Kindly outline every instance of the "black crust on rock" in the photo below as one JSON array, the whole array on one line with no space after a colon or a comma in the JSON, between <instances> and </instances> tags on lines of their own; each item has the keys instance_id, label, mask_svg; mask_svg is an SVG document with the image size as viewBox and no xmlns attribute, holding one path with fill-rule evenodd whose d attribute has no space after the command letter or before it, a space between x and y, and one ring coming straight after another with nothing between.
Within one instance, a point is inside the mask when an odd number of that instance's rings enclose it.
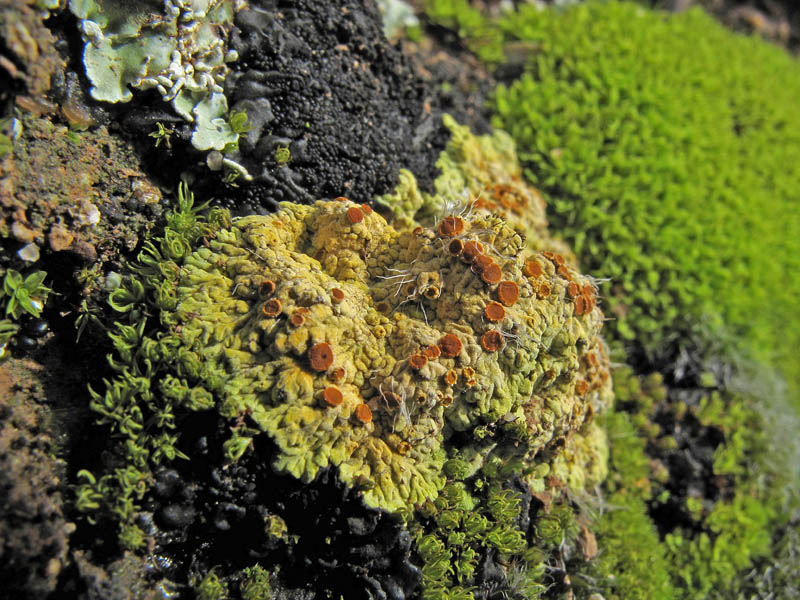
<instances>
[{"instance_id":1,"label":"black crust on rock","mask_svg":"<svg viewBox=\"0 0 800 600\"><path fill-rule=\"evenodd\" d=\"M352 600L369 599L406 600L412 598L421 585L421 572L411 561L412 537L398 518L366 506L358 492L345 487L333 469L323 469L312 484L305 484L287 475L277 475L270 466L275 445L264 436L255 437L253 450L233 465L226 465L218 452L203 451L205 434L211 425L199 418L186 425L199 435L194 441L185 440L194 450L191 463L157 471L147 511L155 517L144 529L156 539L156 554L167 559L175 567L172 576L184 581L190 570L206 571L213 567L220 577L256 563L268 569L275 564L280 564L280 582L272 582L278 598L342 596ZM286 524L286 537L268 536L266 522L271 517L280 517Z\"/></svg>"},{"instance_id":2,"label":"black crust on rock","mask_svg":"<svg viewBox=\"0 0 800 600\"><path fill-rule=\"evenodd\" d=\"M431 106L436 104L434 95L423 81L414 74L407 58L384 38L375 3L305 0L292 3L258 0L238 15L231 43L240 56L225 87L232 110L246 110L253 129L240 139L240 160L254 176L261 206L271 209L274 202L286 199L305 202L344 195L362 203L394 188L400 167L413 171L423 189L429 189L437 171L435 163L449 136ZM277 165L274 150L287 145L292 158L288 164Z\"/></svg>"}]
</instances>

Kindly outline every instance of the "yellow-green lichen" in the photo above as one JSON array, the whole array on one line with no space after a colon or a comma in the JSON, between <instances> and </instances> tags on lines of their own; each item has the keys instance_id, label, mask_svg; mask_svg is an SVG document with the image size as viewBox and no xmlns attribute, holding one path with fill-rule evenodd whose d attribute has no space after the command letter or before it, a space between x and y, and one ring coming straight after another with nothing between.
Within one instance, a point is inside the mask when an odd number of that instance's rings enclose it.
<instances>
[{"instance_id":1,"label":"yellow-green lichen","mask_svg":"<svg viewBox=\"0 0 800 600\"><path fill-rule=\"evenodd\" d=\"M471 210L482 209L502 216L510 226L522 234L530 250L551 250L561 253L573 264L577 263L566 245L548 235L544 201L538 190L526 183L517 157L513 140L503 130L495 130L492 134L480 136L473 134L467 126L459 125L450 115L444 115L443 122L451 133L451 139L436 163L442 174L434 181L434 193L426 193L419 190L415 177L410 171L400 170L398 186L390 193L379 198L378 202L390 208L397 222L407 226L413 222L429 224L449 212L456 210Z\"/></svg>"},{"instance_id":2,"label":"yellow-green lichen","mask_svg":"<svg viewBox=\"0 0 800 600\"><path fill-rule=\"evenodd\" d=\"M455 431L514 429L524 442L522 456L529 461L548 443L580 428L587 416L607 403L611 387L601 365L605 355L598 334L603 317L594 304L592 282L565 265L560 255L526 253L522 238L500 218L479 210L447 217L457 226L455 235L445 227L397 230L372 210L347 202L320 202L310 207L285 203L276 215L244 217L186 258L170 321L179 333L180 344L203 362L204 385L215 393L220 414L235 421L247 415L257 428L234 427L238 456L248 450L247 438L263 431L278 445L273 468L310 482L324 466L335 465L346 484L362 489L367 504L394 511L434 498L444 483L442 472L447 441ZM486 320L486 305L503 301L505 317L496 323ZM455 247L473 245L484 262L467 253L455 254L450 244L456 239ZM487 275L488 264L497 266L499 283Z\"/></svg>"}]
</instances>

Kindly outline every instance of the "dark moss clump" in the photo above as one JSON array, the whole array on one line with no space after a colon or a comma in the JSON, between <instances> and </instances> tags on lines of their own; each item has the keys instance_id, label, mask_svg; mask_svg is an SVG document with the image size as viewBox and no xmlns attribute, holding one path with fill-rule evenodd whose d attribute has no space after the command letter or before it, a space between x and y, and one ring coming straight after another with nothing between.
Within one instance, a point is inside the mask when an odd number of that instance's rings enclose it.
<instances>
[{"instance_id":1,"label":"dark moss clump","mask_svg":"<svg viewBox=\"0 0 800 600\"><path fill-rule=\"evenodd\" d=\"M607 598L713 598L748 597L753 589L767 587L780 597L791 589L784 579L773 579L769 573L790 570L792 552L797 552L796 525L789 522L798 498L792 496L791 458L782 455L767 437L764 407L732 383L724 387L709 373L700 380L682 379L680 387L665 387L660 376L636 377L627 367L614 372L617 409L604 417L610 440L611 475L604 484L607 507L595 524L600 554L590 565L576 565L585 577L572 578L591 592L599 591ZM772 436L780 437L780 427L772 427ZM756 572L770 577L769 586Z\"/></svg>"},{"instance_id":2,"label":"dark moss clump","mask_svg":"<svg viewBox=\"0 0 800 600\"><path fill-rule=\"evenodd\" d=\"M238 14L232 42L240 57L226 85L232 110L245 110L252 129L239 140L242 161L255 178L255 191L246 191L257 203L269 205L271 200L304 200L344 195L360 202L390 191L396 183L400 166L413 170L423 188L429 189L436 172L434 164L448 137L438 116L431 107L436 97L413 72L407 59L385 39L375 5L344 1L320 2L306 0L299 2L252 1L250 9Z\"/></svg>"}]
</instances>

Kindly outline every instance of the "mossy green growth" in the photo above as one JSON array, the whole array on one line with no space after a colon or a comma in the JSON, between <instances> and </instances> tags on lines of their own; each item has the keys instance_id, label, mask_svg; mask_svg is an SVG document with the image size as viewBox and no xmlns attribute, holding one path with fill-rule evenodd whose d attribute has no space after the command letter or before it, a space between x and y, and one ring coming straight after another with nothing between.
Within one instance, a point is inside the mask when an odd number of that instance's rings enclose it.
<instances>
[{"instance_id":1,"label":"mossy green growth","mask_svg":"<svg viewBox=\"0 0 800 600\"><path fill-rule=\"evenodd\" d=\"M773 535L785 527L797 505L796 476L789 461L777 452L765 433L764 419L752 399L740 393L708 389L697 407L679 403L663 404L668 396L659 376L637 377L626 367L613 371L617 408L601 418L608 432L610 451L610 475L604 484L607 508L598 517L593 525L601 552L595 560L580 569L587 576L575 578L587 592L599 591L607 598L730 598L746 592L752 584L751 572L754 567L773 563L772 552L782 552L783 559L773 559L776 565L785 560L786 550L773 545ZM687 428L695 421L723 439L714 450L712 471L707 477L723 490L716 498L687 497L679 526L674 522L659 522L658 527L669 532L660 540L649 511L658 516L658 507L669 500L667 467L662 460L673 450L661 443L662 439L674 439L652 422L657 412L668 410ZM789 536L784 536L785 543L790 544Z\"/></svg>"},{"instance_id":2,"label":"mossy green growth","mask_svg":"<svg viewBox=\"0 0 800 600\"><path fill-rule=\"evenodd\" d=\"M520 516L520 499L518 493L494 485L477 494L472 494L463 482L451 481L444 488L438 498L420 509L421 519L412 526L416 551L422 560L423 589L421 599L426 600L473 600L476 589L474 579L482 556L490 549L499 553L503 562L512 566L504 584L497 584L506 588L507 597L539 598L545 587L541 583L545 567L543 554L529 549L525 532L515 523Z\"/></svg>"},{"instance_id":3,"label":"mossy green growth","mask_svg":"<svg viewBox=\"0 0 800 600\"><path fill-rule=\"evenodd\" d=\"M26 312L35 317L39 317L49 294L52 290L43 283L48 274L43 271L34 271L24 277L17 270L7 269L0 292L0 301L5 305L4 309L5 315L15 320L20 318Z\"/></svg>"},{"instance_id":4,"label":"mossy green growth","mask_svg":"<svg viewBox=\"0 0 800 600\"><path fill-rule=\"evenodd\" d=\"M198 214L201 207L194 207L192 195L183 184L179 189L177 208L168 214L163 236L147 242L135 266L136 277L130 277L109 295L109 305L123 317L109 334L115 350L108 363L117 374L112 380L104 379L105 389L99 393L90 388L90 407L97 416L97 422L108 427L113 440L108 468L99 477L87 470L80 470L77 475L81 482L76 488L75 507L93 522L98 515L110 516L120 524L120 542L129 549L140 546L140 536L132 522L134 512L151 484L153 467L178 458L188 458L177 447L178 438L176 412L209 410L214 404L210 389L188 381L204 371L196 357L181 349L174 339L157 339L157 325L147 317L155 307L166 309L175 305L175 288L181 273L179 263L195 244L207 237L214 237L216 229L231 224L227 211L213 209L203 216Z\"/></svg>"},{"instance_id":5,"label":"mossy green growth","mask_svg":"<svg viewBox=\"0 0 800 600\"><path fill-rule=\"evenodd\" d=\"M41 314L48 296L52 290L43 283L48 274L43 271L34 271L25 276L13 269L8 269L0 286L0 312L9 318L0 319L0 361L9 356L8 344L11 339L19 330L18 320L25 313L38 318Z\"/></svg>"},{"instance_id":6,"label":"mossy green growth","mask_svg":"<svg viewBox=\"0 0 800 600\"><path fill-rule=\"evenodd\" d=\"M613 371L614 387L618 408L601 417L603 428L607 431L610 452L609 475L604 484L604 509L598 511L592 526L599 549L598 556L580 566L580 572L572 578L581 595L598 592L609 600L646 599L657 598L667 600L678 597L673 588L667 552L648 513L648 505L652 492L651 481L654 477L650 464L651 458L645 453L646 441L633 423L634 417L618 407L623 405L646 414L653 405L665 398L665 390L658 375L641 380L626 367Z\"/></svg>"},{"instance_id":7,"label":"mossy green growth","mask_svg":"<svg viewBox=\"0 0 800 600\"><path fill-rule=\"evenodd\" d=\"M425 5L425 15L431 22L454 30L481 59L488 62L500 62L505 58L503 47L503 34L479 9L475 8L469 0L426 0Z\"/></svg>"},{"instance_id":8,"label":"mossy green growth","mask_svg":"<svg viewBox=\"0 0 800 600\"><path fill-rule=\"evenodd\" d=\"M270 600L272 597L269 572L257 564L252 567L245 568L241 573L240 592L242 600Z\"/></svg>"},{"instance_id":9,"label":"mossy green growth","mask_svg":"<svg viewBox=\"0 0 800 600\"><path fill-rule=\"evenodd\" d=\"M196 587L195 591L198 600L226 600L229 598L228 587L226 583L220 579L213 569L207 573Z\"/></svg>"},{"instance_id":10,"label":"mossy green growth","mask_svg":"<svg viewBox=\"0 0 800 600\"><path fill-rule=\"evenodd\" d=\"M770 562L773 551L773 536L785 528L793 510L797 511L798 503L796 467L783 454L787 448L777 448L767 433L767 424L757 405L746 396L728 391L710 391L691 412L703 425L722 432L725 438L715 449L713 457L713 475L728 487L727 493L710 505L704 501L688 511L694 521L692 528L678 529L666 535L665 541L673 568L674 585L687 597L728 598L731 592L741 593L748 588L748 572L760 561Z\"/></svg>"},{"instance_id":11,"label":"mossy green growth","mask_svg":"<svg viewBox=\"0 0 800 600\"><path fill-rule=\"evenodd\" d=\"M612 334L622 340L635 340L649 350L658 350L697 320L707 319L713 328L722 322L765 362L781 364L787 378L800 374L796 357L800 334L794 295L800 284L800 216L795 205L795 189L800 173L800 117L794 107L800 92L800 65L783 51L756 38L731 33L698 9L675 15L646 9L638 4L611 2L589 2L559 10L541 10L527 3L493 23L508 45L528 44L523 77L510 85L498 87L492 101L495 125L508 131L517 143L529 179L546 194L552 227L571 244L585 270L610 280L601 287L615 319L607 323Z\"/></svg>"}]
</instances>

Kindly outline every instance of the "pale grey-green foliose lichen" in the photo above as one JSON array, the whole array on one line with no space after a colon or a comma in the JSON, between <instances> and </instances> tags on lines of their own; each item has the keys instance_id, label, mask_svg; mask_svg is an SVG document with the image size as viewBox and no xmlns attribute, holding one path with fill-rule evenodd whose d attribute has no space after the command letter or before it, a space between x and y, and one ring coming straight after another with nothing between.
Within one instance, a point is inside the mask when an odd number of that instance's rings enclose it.
<instances>
[{"instance_id":1,"label":"pale grey-green foliose lichen","mask_svg":"<svg viewBox=\"0 0 800 600\"><path fill-rule=\"evenodd\" d=\"M121 0L70 0L69 8L80 20L80 27L84 41L83 61L86 74L92 85L90 92L96 100L113 103L128 102L134 97L130 89L146 90L155 88L182 118L193 124L192 145L199 150L222 150L238 142L238 134L227 120L228 106L222 85L229 71L228 63L237 59L236 52L227 48L227 39L235 14L246 5L242 0L171 0L143 2L129 2Z\"/></svg>"}]
</instances>

